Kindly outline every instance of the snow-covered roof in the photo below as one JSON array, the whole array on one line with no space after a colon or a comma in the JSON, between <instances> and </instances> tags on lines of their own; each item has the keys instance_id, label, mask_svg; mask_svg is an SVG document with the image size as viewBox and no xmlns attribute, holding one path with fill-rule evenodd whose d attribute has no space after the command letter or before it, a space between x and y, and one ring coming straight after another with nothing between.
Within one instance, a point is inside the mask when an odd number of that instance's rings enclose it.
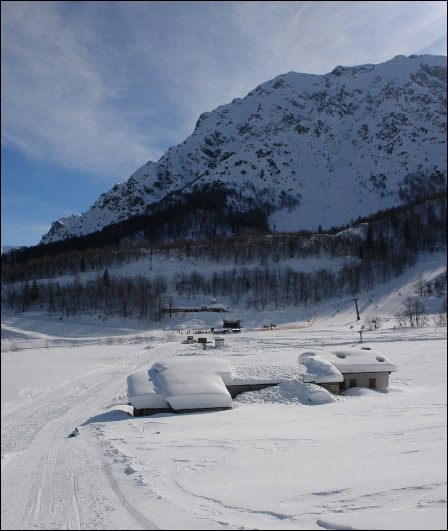
<instances>
[{"instance_id":1,"label":"snow-covered roof","mask_svg":"<svg viewBox=\"0 0 448 531\"><path fill-rule=\"evenodd\" d=\"M214 358L185 359L179 358L155 363L149 371L132 374L128 378L128 397L131 404L138 409L143 408L157 408L170 407L176 410L223 407L232 407L232 400L222 378L230 379L230 363L226 360Z\"/></svg>"},{"instance_id":2,"label":"snow-covered roof","mask_svg":"<svg viewBox=\"0 0 448 531\"><path fill-rule=\"evenodd\" d=\"M152 367L152 369L159 373L170 370L181 371L185 371L189 374L192 373L203 372L201 373L210 372L219 374L230 379L231 375L231 367L229 361L221 358L197 357L184 357L182 356L155 363Z\"/></svg>"},{"instance_id":3,"label":"snow-covered roof","mask_svg":"<svg viewBox=\"0 0 448 531\"><path fill-rule=\"evenodd\" d=\"M312 352L300 354L298 362L306 366L306 372L303 376L303 382L308 383L312 382L319 383L329 383L342 382L344 378L340 371L328 360Z\"/></svg>"},{"instance_id":4,"label":"snow-covered roof","mask_svg":"<svg viewBox=\"0 0 448 531\"><path fill-rule=\"evenodd\" d=\"M153 408L168 408L170 407L168 403L165 399L161 388L155 386L149 370L145 369L127 376L128 396L129 401L136 409Z\"/></svg>"},{"instance_id":5,"label":"snow-covered roof","mask_svg":"<svg viewBox=\"0 0 448 531\"><path fill-rule=\"evenodd\" d=\"M307 352L299 356L299 363L302 363L301 359L313 357L321 357L332 363L340 373L377 372L394 372L398 368L383 354L368 347L357 347L349 349L325 350L314 352Z\"/></svg>"}]
</instances>

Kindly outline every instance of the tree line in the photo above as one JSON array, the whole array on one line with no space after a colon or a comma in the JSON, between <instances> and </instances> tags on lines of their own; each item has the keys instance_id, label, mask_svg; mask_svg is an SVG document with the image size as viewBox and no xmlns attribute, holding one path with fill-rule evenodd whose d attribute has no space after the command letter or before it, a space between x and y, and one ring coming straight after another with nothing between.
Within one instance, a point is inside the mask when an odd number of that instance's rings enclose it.
<instances>
[{"instance_id":1,"label":"tree line","mask_svg":"<svg viewBox=\"0 0 448 531\"><path fill-rule=\"evenodd\" d=\"M358 219L354 230L346 230L333 234L314 234L307 232L280 234L262 234L255 232L240 234L231 238L215 238L194 242L160 243L156 245L123 245L118 248L79 250L57 256L30 260L24 264L12 261L3 264L2 302L12 309L22 311L36 308L68 316L89 312L157 320L161 318L170 296L191 297L204 296L229 297L232 303L238 305L243 300L248 307L259 308L315 304L322 300L347 295L353 295L370 288L377 282L387 282L414 264L419 252L446 249L446 199L437 199L407 208L394 209L376 215L369 221ZM135 260L147 260L160 253L179 262L188 257L198 261L233 262L233 268L205 275L195 271L188 274L180 270L171 278L161 274L149 279L144 276L126 277L109 275L108 268ZM345 262L338 270L333 267L309 273L297 270L288 259L318 257L343 258ZM93 280L84 280L82 274L90 270L103 271ZM72 281L63 283L51 279L69 273L74 276Z\"/></svg>"},{"instance_id":2,"label":"tree line","mask_svg":"<svg viewBox=\"0 0 448 531\"><path fill-rule=\"evenodd\" d=\"M28 280L59 277L63 275L96 271L118 266L157 255L178 260L189 258L219 262L231 261L236 265L256 263L263 266L272 261L277 263L289 258L306 258L325 254L331 257L344 257L351 256L363 259L392 253L391 260L395 262L403 261L406 267L418 251L432 251L446 244L446 196L412 206L393 208L365 218L360 217L350 225L334 228L326 233L320 229L317 234L304 230L293 233L266 233L253 229L228 237L220 236L192 241L180 241L149 243L145 241L134 243L125 240L118 246L79 248L75 247L53 256L50 252L37 258L26 258L26 251L13 251L2 256L2 282L22 282ZM352 226L359 228L360 236L346 230ZM54 244L38 246L43 253L47 247L49 252ZM364 239L361 231L364 226L367 231Z\"/></svg>"},{"instance_id":3,"label":"tree line","mask_svg":"<svg viewBox=\"0 0 448 531\"><path fill-rule=\"evenodd\" d=\"M9 308L19 312L24 312L31 309L38 309L46 311L50 315L56 314L67 317L93 313L103 316L119 315L125 318L132 317L156 322L162 318L167 286L166 278L159 274L155 279L150 280L142 276L132 277L118 277L109 274L106 268L103 275L99 275L94 279L84 281L76 274L72 282L62 284L51 282L26 281L19 286L10 285L4 290L3 301Z\"/></svg>"}]
</instances>

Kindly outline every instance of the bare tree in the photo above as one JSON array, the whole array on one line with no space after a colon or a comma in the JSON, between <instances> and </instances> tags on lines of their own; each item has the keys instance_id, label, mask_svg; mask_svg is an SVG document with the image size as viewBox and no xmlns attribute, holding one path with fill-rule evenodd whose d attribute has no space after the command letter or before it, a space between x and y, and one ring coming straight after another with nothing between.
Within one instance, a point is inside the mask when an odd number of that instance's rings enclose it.
<instances>
[{"instance_id":1,"label":"bare tree","mask_svg":"<svg viewBox=\"0 0 448 531\"><path fill-rule=\"evenodd\" d=\"M374 315L370 314L365 319L365 321L369 329L378 329L382 327L383 321L382 317L378 315Z\"/></svg>"},{"instance_id":2,"label":"bare tree","mask_svg":"<svg viewBox=\"0 0 448 531\"><path fill-rule=\"evenodd\" d=\"M417 327L424 326L427 322L426 310L424 305L421 301L419 297L407 297L401 306L399 311L395 316L400 325L403 323L408 324L412 327Z\"/></svg>"},{"instance_id":3,"label":"bare tree","mask_svg":"<svg viewBox=\"0 0 448 531\"><path fill-rule=\"evenodd\" d=\"M441 308L439 312L435 317L434 315L434 323L437 325L447 326L447 300L446 297L442 304Z\"/></svg>"},{"instance_id":4,"label":"bare tree","mask_svg":"<svg viewBox=\"0 0 448 531\"><path fill-rule=\"evenodd\" d=\"M423 276L421 272L417 278L413 285L414 289L414 293L419 297L423 297L425 293L426 283L426 281Z\"/></svg>"}]
</instances>

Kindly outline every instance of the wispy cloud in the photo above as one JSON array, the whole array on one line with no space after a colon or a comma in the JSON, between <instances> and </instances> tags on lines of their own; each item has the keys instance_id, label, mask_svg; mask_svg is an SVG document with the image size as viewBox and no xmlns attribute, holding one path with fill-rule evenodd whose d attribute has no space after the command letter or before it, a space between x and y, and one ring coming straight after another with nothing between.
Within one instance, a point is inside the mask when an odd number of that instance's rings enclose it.
<instances>
[{"instance_id":1,"label":"wispy cloud","mask_svg":"<svg viewBox=\"0 0 448 531\"><path fill-rule=\"evenodd\" d=\"M54 205L54 203L43 201L40 199L30 195L14 193L1 193L1 204L6 217L10 208L20 207L22 210L31 206L40 209L44 214L50 211L56 216L62 217L70 216L73 212L65 208L61 208Z\"/></svg>"},{"instance_id":2,"label":"wispy cloud","mask_svg":"<svg viewBox=\"0 0 448 531\"><path fill-rule=\"evenodd\" d=\"M129 90L127 83L121 81L119 75L111 76L111 65L104 61L107 51L101 51L102 42L95 37L95 33L82 28L82 17L73 18L66 13L58 11L58 3L34 2L6 2L2 7L2 138L4 142L12 143L33 157L51 158L69 167L82 169L94 173L114 174L133 169L138 162L145 162L149 156L161 154L147 145L147 139L134 123L125 106L120 104L120 100Z\"/></svg>"},{"instance_id":3,"label":"wispy cloud","mask_svg":"<svg viewBox=\"0 0 448 531\"><path fill-rule=\"evenodd\" d=\"M244 95L260 83L290 70L312 73L326 73L339 64L350 65L381 62L399 54L446 53L446 2L290 2L240 2L38 2L2 2L2 140L34 157L54 160L67 167L105 176L112 182L126 177L149 159L157 160L169 145L180 142L191 132L200 113Z\"/></svg>"}]
</instances>

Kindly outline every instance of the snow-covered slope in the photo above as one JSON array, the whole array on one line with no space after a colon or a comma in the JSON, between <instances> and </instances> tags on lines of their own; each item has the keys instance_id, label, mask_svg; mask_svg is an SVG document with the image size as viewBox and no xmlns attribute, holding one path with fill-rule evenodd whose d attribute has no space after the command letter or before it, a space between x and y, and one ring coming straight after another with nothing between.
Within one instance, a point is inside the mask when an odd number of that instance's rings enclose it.
<instances>
[{"instance_id":1,"label":"snow-covered slope","mask_svg":"<svg viewBox=\"0 0 448 531\"><path fill-rule=\"evenodd\" d=\"M170 195L191 192L218 185L230 192L226 196L227 205L236 212L267 204L270 227L275 230L317 229L318 225L328 228L400 203L419 193L436 190L444 185L446 160L446 56L399 56L382 64L351 67L339 66L326 75L313 75L291 72L279 76L259 86L243 99L238 99L200 116L193 134L179 145L169 149L158 162L148 162L127 179L100 196L97 202L84 214L58 220L41 240L45 243L91 233L145 211Z\"/></svg>"}]
</instances>

